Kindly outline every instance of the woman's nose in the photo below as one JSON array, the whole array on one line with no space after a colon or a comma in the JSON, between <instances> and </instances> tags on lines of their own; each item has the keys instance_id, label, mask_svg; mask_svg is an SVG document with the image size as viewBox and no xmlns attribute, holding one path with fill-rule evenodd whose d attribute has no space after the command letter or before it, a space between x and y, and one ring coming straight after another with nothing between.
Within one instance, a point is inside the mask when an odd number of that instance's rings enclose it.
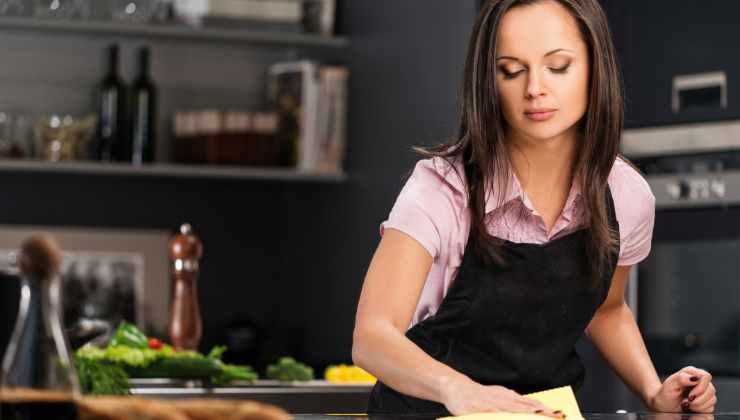
<instances>
[{"instance_id":1,"label":"woman's nose","mask_svg":"<svg viewBox=\"0 0 740 420\"><path fill-rule=\"evenodd\" d=\"M536 98L544 95L545 93L544 87L542 83L541 76L533 71L527 72L528 78L526 90L526 95L528 99Z\"/></svg>"}]
</instances>

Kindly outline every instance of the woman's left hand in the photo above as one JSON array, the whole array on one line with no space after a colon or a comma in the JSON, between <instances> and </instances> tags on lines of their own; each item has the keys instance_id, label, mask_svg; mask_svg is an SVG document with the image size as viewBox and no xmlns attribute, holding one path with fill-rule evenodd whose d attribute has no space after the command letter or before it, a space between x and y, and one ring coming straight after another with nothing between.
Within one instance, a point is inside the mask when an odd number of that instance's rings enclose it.
<instances>
[{"instance_id":1,"label":"woman's left hand","mask_svg":"<svg viewBox=\"0 0 740 420\"><path fill-rule=\"evenodd\" d=\"M704 370L690 366L682 369L666 379L659 390L650 398L649 405L653 411L664 412L680 412L713 413L717 401L716 390L712 382L712 375Z\"/></svg>"}]
</instances>

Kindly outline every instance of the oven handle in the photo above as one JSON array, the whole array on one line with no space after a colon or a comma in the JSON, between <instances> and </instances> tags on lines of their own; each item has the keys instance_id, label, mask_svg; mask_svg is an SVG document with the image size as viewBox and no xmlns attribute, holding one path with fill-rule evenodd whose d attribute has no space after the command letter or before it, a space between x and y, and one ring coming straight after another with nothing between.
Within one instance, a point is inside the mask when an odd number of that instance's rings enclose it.
<instances>
[{"instance_id":1,"label":"oven handle","mask_svg":"<svg viewBox=\"0 0 740 420\"><path fill-rule=\"evenodd\" d=\"M727 108L727 79L725 71L718 71L714 72L699 73L684 75L678 75L673 77L672 90L672 111L677 114L681 109L681 93L687 91L712 88L718 88L720 92L720 105L722 109Z\"/></svg>"}]
</instances>

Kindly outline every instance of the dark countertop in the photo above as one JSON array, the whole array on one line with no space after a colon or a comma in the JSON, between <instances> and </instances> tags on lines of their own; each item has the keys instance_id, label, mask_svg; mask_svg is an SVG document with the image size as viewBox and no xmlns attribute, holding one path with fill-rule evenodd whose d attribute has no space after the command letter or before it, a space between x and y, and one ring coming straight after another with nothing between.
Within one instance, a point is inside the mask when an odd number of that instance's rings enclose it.
<instances>
[{"instance_id":1,"label":"dark countertop","mask_svg":"<svg viewBox=\"0 0 740 420\"><path fill-rule=\"evenodd\" d=\"M706 414L684 414L662 413L626 413L622 414L608 413L583 413L586 420L740 420L740 413L719 413L710 415ZM407 415L387 416L364 416L309 414L292 414L294 420L435 420L435 417Z\"/></svg>"},{"instance_id":2,"label":"dark countertop","mask_svg":"<svg viewBox=\"0 0 740 420\"><path fill-rule=\"evenodd\" d=\"M169 399L208 398L250 400L276 405L291 413L365 413L372 385L368 384L363 385L331 384L324 381L315 381L288 383L276 381L262 380L246 383L233 382L231 386L223 387L207 387L198 381L189 381L166 379L132 379L132 394L143 397Z\"/></svg>"}]
</instances>

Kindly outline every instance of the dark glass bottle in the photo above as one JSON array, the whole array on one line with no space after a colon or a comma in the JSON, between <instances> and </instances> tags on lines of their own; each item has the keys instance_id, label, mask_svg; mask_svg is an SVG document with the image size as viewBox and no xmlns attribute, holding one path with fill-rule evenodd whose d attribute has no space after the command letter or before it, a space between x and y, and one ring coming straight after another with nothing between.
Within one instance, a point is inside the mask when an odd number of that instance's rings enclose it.
<instances>
[{"instance_id":1,"label":"dark glass bottle","mask_svg":"<svg viewBox=\"0 0 740 420\"><path fill-rule=\"evenodd\" d=\"M156 89L149 72L150 50L146 47L141 47L138 52L138 74L132 86L131 142L132 148L131 161L136 164L153 162L155 158L156 96Z\"/></svg>"},{"instance_id":2,"label":"dark glass bottle","mask_svg":"<svg viewBox=\"0 0 740 420\"><path fill-rule=\"evenodd\" d=\"M126 89L118 74L118 63L119 49L117 45L112 45L107 48L107 73L101 81L97 93L98 122L96 139L92 152L93 158L104 161L124 160L130 149L125 132Z\"/></svg>"}]
</instances>

